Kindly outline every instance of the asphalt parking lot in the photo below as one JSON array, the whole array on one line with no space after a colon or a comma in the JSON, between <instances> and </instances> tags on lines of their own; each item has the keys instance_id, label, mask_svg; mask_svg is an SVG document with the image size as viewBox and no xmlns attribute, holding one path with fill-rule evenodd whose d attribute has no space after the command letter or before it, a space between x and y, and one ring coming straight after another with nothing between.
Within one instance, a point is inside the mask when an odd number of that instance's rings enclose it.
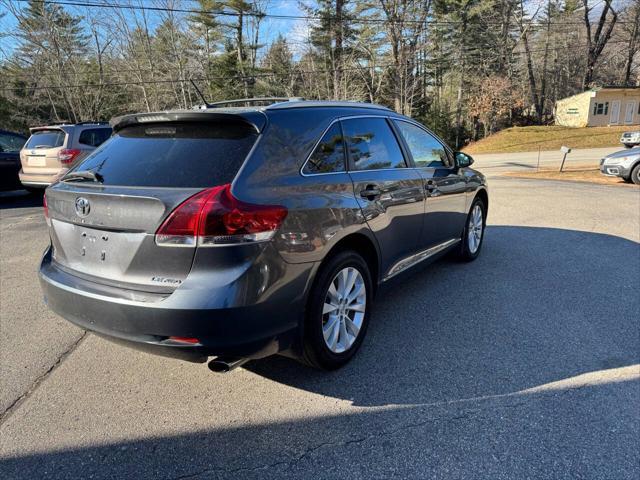
<instances>
[{"instance_id":1,"label":"asphalt parking lot","mask_svg":"<svg viewBox=\"0 0 640 480\"><path fill-rule=\"evenodd\" d=\"M549 181L491 178L489 224L481 257L471 264L461 264L447 258L395 281L380 293L366 341L355 360L339 372L320 373L280 357L250 363L228 375L213 375L206 367L158 357L126 349L79 330L48 311L42 301L36 275L37 264L48 240L38 199L20 194L0 194L0 296L2 373L0 395L0 478L439 478L585 478L638 479L640 469L640 189Z\"/></svg>"}]
</instances>

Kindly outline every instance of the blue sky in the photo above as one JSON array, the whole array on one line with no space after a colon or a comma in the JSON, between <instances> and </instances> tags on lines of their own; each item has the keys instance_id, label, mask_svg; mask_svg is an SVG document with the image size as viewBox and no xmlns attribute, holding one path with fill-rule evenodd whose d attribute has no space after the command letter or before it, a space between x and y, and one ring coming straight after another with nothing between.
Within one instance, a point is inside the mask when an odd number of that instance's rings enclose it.
<instances>
[{"instance_id":1,"label":"blue sky","mask_svg":"<svg viewBox=\"0 0 640 480\"><path fill-rule=\"evenodd\" d=\"M304 41L308 35L309 27L308 21L303 19L279 19L267 18L263 20L261 31L261 43L269 43L281 33L290 43L293 53L299 55L304 47ZM308 5L314 5L314 0L261 0L267 13L274 15L304 15L308 14L300 6L301 2ZM0 61L10 56L17 43L10 33L14 31L17 21L8 11L6 16L0 20ZM124 4L156 6L165 6L169 3L173 3L173 8L197 9L199 4L192 0L90 0L90 3L101 3ZM89 12L95 14L108 14L109 10L100 8L64 6L64 8L76 15L85 15ZM528 10L532 14L548 0L528 0ZM590 4L594 7L594 14L598 14L601 8L602 0L590 0ZM26 4L17 0L0 0L0 5L4 2L20 8ZM151 18L159 19L159 13L149 12ZM82 3L89 0L63 0L65 1ZM614 0L614 7L619 5L621 0ZM2 11L8 10L5 6L1 6ZM1 35L9 31L7 36Z\"/></svg>"},{"instance_id":2,"label":"blue sky","mask_svg":"<svg viewBox=\"0 0 640 480\"><path fill-rule=\"evenodd\" d=\"M261 26L261 43L269 43L280 34L284 35L290 42L294 52L300 49L308 31L308 22L304 20L280 19L265 18ZM289 15L306 15L305 11L301 8L299 0L262 0L266 7L266 12L270 14ZM16 39L10 35L0 38L0 59L4 59L11 54L17 43ZM15 18L5 7L0 6L1 11L7 11L7 15L0 20L0 32L14 32L17 22ZM147 0L109 0L104 3L121 4L139 4L153 6L166 6L167 1ZM107 13L108 9L85 7L73 7L65 4L64 8L75 15L85 16L88 11L95 13L102 12ZM168 0L173 2L173 8L198 9L198 4L192 0ZM10 2L13 6L22 7L23 3L16 0L3 0ZM158 19L159 13L149 12L149 16L153 19ZM66 1L82 3L86 0L63 0ZM312 4L313 0L304 0L303 4ZM88 3L99 3L104 0L92 0Z\"/></svg>"}]
</instances>

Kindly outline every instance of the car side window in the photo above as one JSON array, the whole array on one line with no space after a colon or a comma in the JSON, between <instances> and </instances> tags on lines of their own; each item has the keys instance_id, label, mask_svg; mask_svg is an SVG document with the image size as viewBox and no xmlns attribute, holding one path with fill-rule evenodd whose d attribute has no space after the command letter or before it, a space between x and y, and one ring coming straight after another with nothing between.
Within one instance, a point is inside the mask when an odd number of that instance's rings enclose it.
<instances>
[{"instance_id":1,"label":"car side window","mask_svg":"<svg viewBox=\"0 0 640 480\"><path fill-rule=\"evenodd\" d=\"M0 133L0 151L14 153L19 152L25 144L26 140L25 138L20 136L7 133Z\"/></svg>"},{"instance_id":2,"label":"car side window","mask_svg":"<svg viewBox=\"0 0 640 480\"><path fill-rule=\"evenodd\" d=\"M397 140L385 118L358 118L342 120L343 130L353 170L368 170L407 167L403 155Z\"/></svg>"},{"instance_id":3,"label":"car side window","mask_svg":"<svg viewBox=\"0 0 640 480\"><path fill-rule=\"evenodd\" d=\"M403 121L395 121L395 122L410 151L415 163L416 167L446 167L450 166L451 162L445 147L431 134L419 127L411 123Z\"/></svg>"},{"instance_id":4,"label":"car side window","mask_svg":"<svg viewBox=\"0 0 640 480\"><path fill-rule=\"evenodd\" d=\"M97 129L86 129L81 132L78 142L81 144L96 147L100 145L110 137L112 132L111 128L101 128Z\"/></svg>"},{"instance_id":5,"label":"car side window","mask_svg":"<svg viewBox=\"0 0 640 480\"><path fill-rule=\"evenodd\" d=\"M307 161L302 173L309 174L345 172L345 150L342 132L338 123L334 123L325 134L316 148Z\"/></svg>"}]
</instances>

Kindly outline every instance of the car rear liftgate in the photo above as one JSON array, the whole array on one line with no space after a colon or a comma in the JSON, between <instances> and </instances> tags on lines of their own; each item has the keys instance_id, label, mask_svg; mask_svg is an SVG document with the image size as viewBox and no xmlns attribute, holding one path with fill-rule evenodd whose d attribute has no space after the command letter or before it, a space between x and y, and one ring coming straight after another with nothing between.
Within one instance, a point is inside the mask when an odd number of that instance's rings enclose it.
<instances>
[{"instance_id":1,"label":"car rear liftgate","mask_svg":"<svg viewBox=\"0 0 640 480\"><path fill-rule=\"evenodd\" d=\"M208 122L156 121L147 124L128 119L121 128L115 127L115 135L91 154L59 183L47 190L46 198L53 248L53 260L59 267L72 273L98 277L91 280L147 291L164 291L176 288L188 276L196 249L196 243L162 242L156 234L163 223L178 206L204 189L229 184L234 178L258 137L257 127L236 116L226 115L224 123L215 117Z\"/></svg>"},{"instance_id":2,"label":"car rear liftgate","mask_svg":"<svg viewBox=\"0 0 640 480\"><path fill-rule=\"evenodd\" d=\"M56 189L47 191L47 203L50 221L54 261L64 268L87 275L99 275L100 279L135 286L143 290L154 290L158 287L175 288L189 274L195 249L189 248L165 248L155 244L155 233L168 212L199 189L178 192L174 189L162 189L132 192L116 187L95 188L61 184Z\"/></svg>"}]
</instances>

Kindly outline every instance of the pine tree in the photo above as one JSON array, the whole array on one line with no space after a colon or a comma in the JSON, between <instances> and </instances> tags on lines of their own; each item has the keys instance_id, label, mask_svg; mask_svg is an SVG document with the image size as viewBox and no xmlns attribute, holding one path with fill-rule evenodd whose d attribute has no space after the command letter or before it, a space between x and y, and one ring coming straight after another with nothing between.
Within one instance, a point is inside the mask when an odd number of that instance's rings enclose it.
<instances>
[{"instance_id":1,"label":"pine tree","mask_svg":"<svg viewBox=\"0 0 640 480\"><path fill-rule=\"evenodd\" d=\"M353 43L359 32L354 26L355 17L350 0L319 0L315 8L305 8L310 15L319 19L311 28L310 39L316 64L320 65L325 72L321 77L325 83L325 94L327 98L340 99L349 96L349 89L344 83L346 63L345 59L352 54Z\"/></svg>"},{"instance_id":2,"label":"pine tree","mask_svg":"<svg viewBox=\"0 0 640 480\"><path fill-rule=\"evenodd\" d=\"M270 76L265 76L259 83L260 89L265 96L283 96L290 97L294 96L294 68L293 56L286 39L280 34L271 44L261 63L261 71Z\"/></svg>"}]
</instances>

